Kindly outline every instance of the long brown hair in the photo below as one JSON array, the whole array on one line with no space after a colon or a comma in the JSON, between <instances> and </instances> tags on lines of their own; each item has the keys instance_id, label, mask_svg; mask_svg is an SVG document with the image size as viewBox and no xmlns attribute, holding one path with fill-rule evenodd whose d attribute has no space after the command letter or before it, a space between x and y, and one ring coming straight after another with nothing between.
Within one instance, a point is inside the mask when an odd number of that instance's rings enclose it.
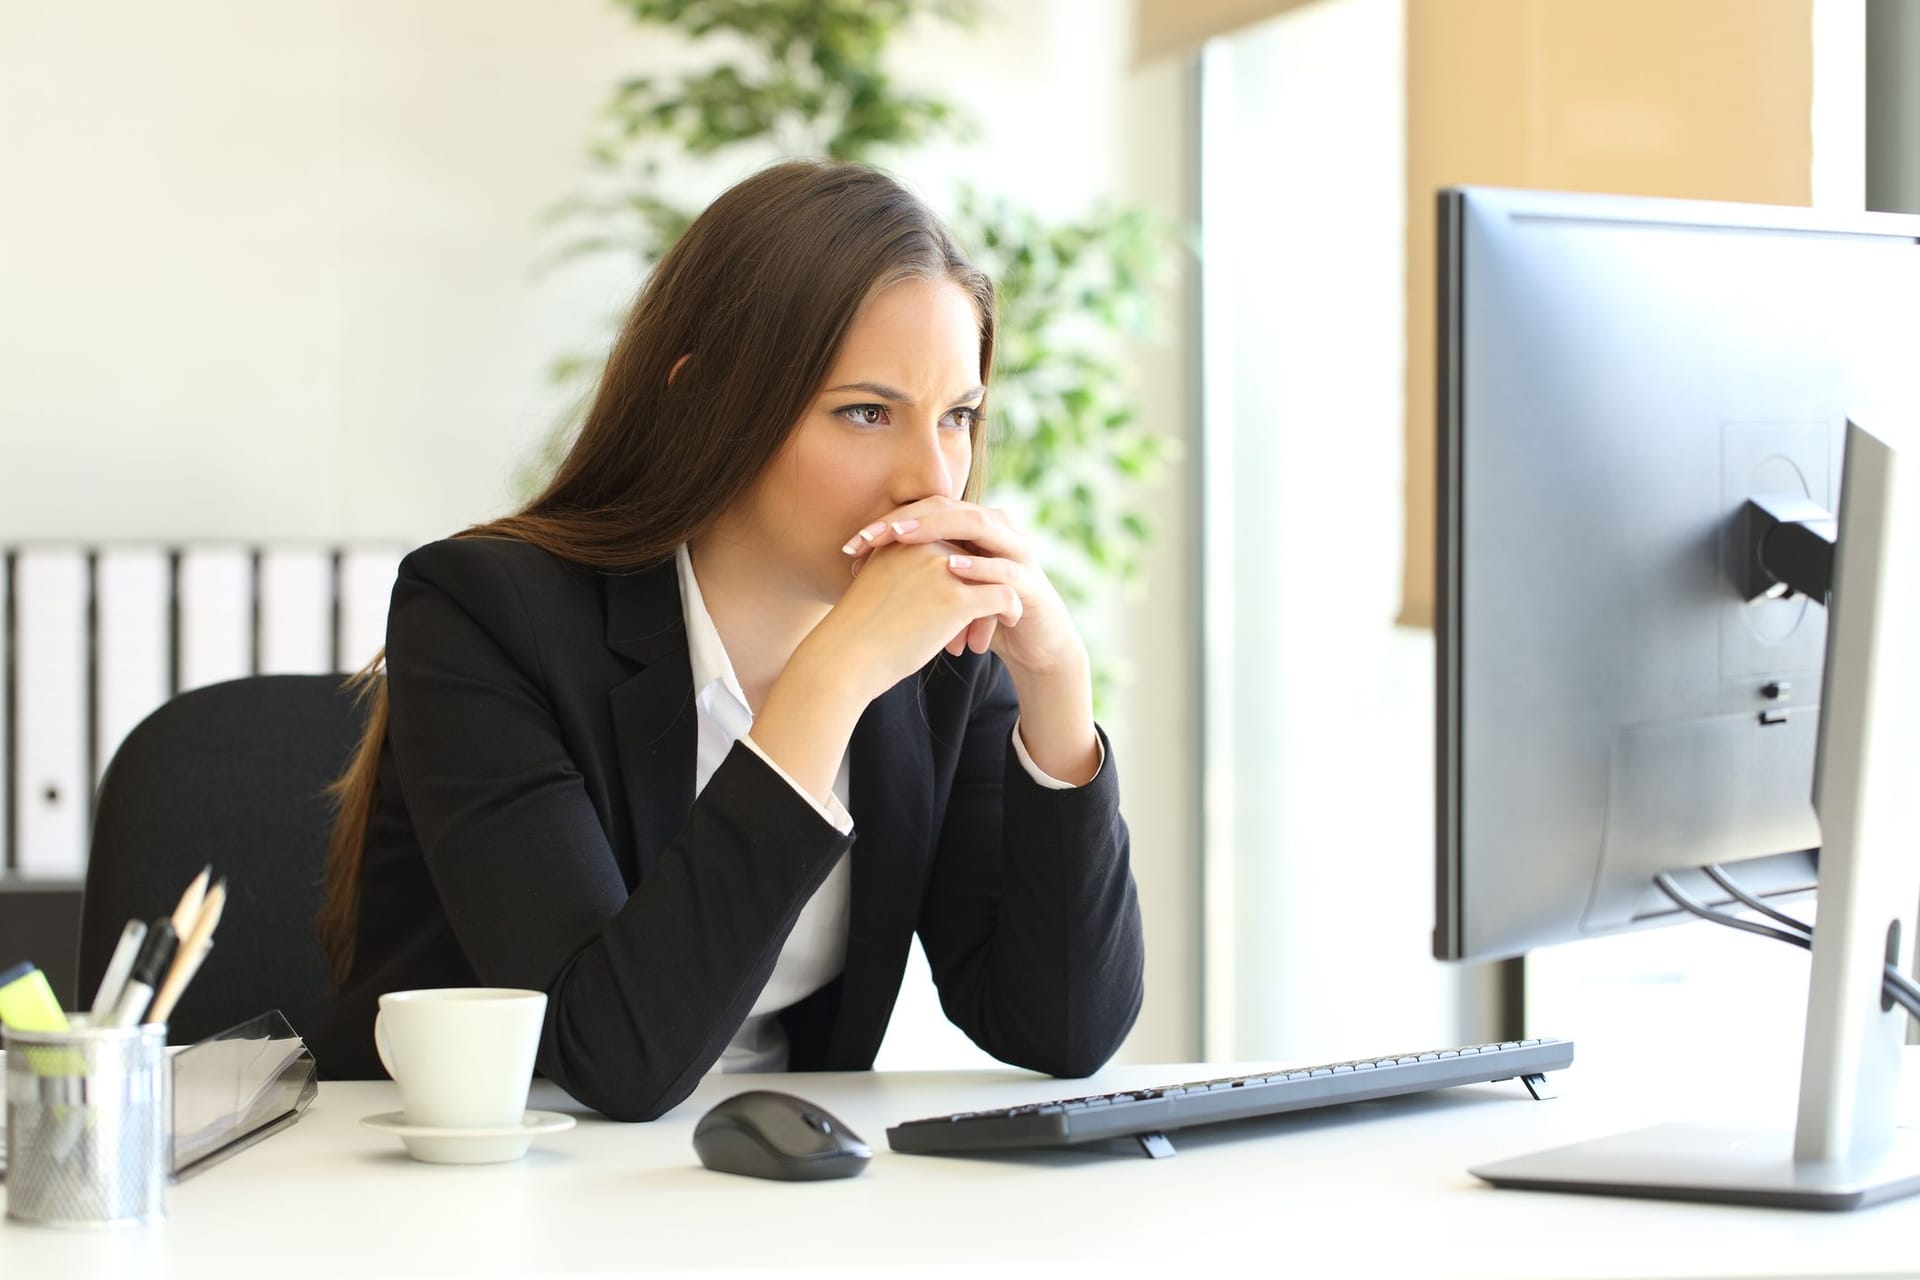
<instances>
[{"instance_id":1,"label":"long brown hair","mask_svg":"<svg viewBox=\"0 0 1920 1280\"><path fill-rule=\"evenodd\" d=\"M982 380L991 372L996 312L991 282L966 260L937 215L885 174L854 164L797 161L769 167L722 194L657 263L618 338L580 432L546 489L515 513L453 536L523 539L573 563L620 573L660 564L739 499L777 454L825 379L851 324L869 298L906 279L952 280L968 292L979 313ZM353 961L360 873L389 713L382 654L346 682L369 708L365 733L347 769L328 789L338 806L329 846L319 929L335 983L345 983ZM976 417L967 497L976 499L983 483L984 428Z\"/></svg>"}]
</instances>

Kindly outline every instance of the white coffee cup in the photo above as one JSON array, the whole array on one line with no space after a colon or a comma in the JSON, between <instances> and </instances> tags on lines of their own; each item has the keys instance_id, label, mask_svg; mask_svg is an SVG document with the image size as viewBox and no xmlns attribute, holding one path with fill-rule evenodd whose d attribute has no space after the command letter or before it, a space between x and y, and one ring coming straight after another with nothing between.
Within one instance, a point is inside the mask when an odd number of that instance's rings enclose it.
<instances>
[{"instance_id":1,"label":"white coffee cup","mask_svg":"<svg viewBox=\"0 0 1920 1280\"><path fill-rule=\"evenodd\" d=\"M414 990L381 994L374 1029L375 1045L385 1069L399 1084L407 1124L440 1128L495 1128L522 1123L546 1005L546 994L531 990L475 987Z\"/></svg>"}]
</instances>

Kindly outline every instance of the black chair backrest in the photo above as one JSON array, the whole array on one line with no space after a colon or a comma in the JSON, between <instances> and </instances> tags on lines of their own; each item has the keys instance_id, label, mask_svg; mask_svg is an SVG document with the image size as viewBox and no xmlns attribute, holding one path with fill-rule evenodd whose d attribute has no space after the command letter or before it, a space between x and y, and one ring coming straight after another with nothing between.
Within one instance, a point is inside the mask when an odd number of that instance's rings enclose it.
<instances>
[{"instance_id":1,"label":"black chair backrest","mask_svg":"<svg viewBox=\"0 0 1920 1280\"><path fill-rule=\"evenodd\" d=\"M170 1019L170 1041L188 1043L278 1007L298 1032L316 1023L327 996L326 970L314 932L333 806L322 790L344 769L363 731L364 715L337 675L256 676L196 689L170 700L137 726L118 747L99 789L82 909L78 998L82 1008L89 1006L127 920L150 920L171 914L183 889L208 864L227 881L227 902L211 952Z\"/></svg>"}]
</instances>

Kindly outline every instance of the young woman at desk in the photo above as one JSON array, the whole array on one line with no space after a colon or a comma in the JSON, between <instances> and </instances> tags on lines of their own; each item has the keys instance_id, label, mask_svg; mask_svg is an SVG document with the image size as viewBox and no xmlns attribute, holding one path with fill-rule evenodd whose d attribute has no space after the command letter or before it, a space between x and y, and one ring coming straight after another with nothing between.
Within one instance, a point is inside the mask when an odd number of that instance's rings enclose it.
<instances>
[{"instance_id":1,"label":"young woman at desk","mask_svg":"<svg viewBox=\"0 0 1920 1280\"><path fill-rule=\"evenodd\" d=\"M707 1071L869 1069L884 1032L916 928L950 1018L998 1059L1060 1076L1098 1069L1129 1031L1142 997L1142 936L1113 762L1091 716L1088 655L1028 541L1003 514L981 507L984 401L994 342L993 289L925 206L885 176L858 166L798 163L768 169L720 196L655 268L619 338L581 434L547 489L518 513L415 550L400 566L381 675L365 671L371 713L364 742L341 781L322 924L339 990L310 1038L325 1076L378 1077L370 1029L382 991L495 984L549 993L537 1069L582 1102L616 1119L652 1119L682 1101Z\"/></svg>"}]
</instances>

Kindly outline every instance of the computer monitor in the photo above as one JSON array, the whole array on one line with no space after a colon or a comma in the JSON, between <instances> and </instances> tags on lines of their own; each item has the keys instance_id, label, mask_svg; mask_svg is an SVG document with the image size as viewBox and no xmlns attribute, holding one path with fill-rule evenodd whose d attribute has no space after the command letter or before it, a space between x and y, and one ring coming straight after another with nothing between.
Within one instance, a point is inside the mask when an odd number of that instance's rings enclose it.
<instances>
[{"instance_id":1,"label":"computer monitor","mask_svg":"<svg viewBox=\"0 0 1920 1280\"><path fill-rule=\"evenodd\" d=\"M1911 930L1920 866L1887 844L1836 846L1835 831L1869 809L1878 824L1920 784L1862 790L1868 740L1877 768L1898 756L1920 769L1920 753L1869 710L1910 696L1897 665L1869 660L1920 588L1920 560L1884 521L1905 514L1893 449L1849 422L1905 431L1920 417L1920 219L1681 201L1461 188L1440 193L1437 895L1435 953L1443 959L1510 958L1535 947L1689 918L1654 882L1658 874L1703 903L1738 905L1702 868L1718 864L1761 900L1803 894L1819 882L1875 885L1856 911L1823 900L1815 957L1808 1041L1799 1147L1730 1139L1745 1154L1700 1169L1700 1133L1670 1136L1693 1149L1661 1186L1648 1167L1680 1154L1649 1138L1489 1179L1511 1185L1829 1206L1920 1190L1920 1168L1887 1171L1899 1013L1880 1015L1879 963L1851 972L1889 948L1887 921ZM1841 512L1843 471L1886 499ZM1871 583L1893 561L1914 575L1884 590ZM1803 551L1764 537L1783 521ZM1831 1166L1825 1179L1808 1173L1814 1151ZM1828 1017L1823 1000L1858 1012Z\"/></svg>"}]
</instances>

